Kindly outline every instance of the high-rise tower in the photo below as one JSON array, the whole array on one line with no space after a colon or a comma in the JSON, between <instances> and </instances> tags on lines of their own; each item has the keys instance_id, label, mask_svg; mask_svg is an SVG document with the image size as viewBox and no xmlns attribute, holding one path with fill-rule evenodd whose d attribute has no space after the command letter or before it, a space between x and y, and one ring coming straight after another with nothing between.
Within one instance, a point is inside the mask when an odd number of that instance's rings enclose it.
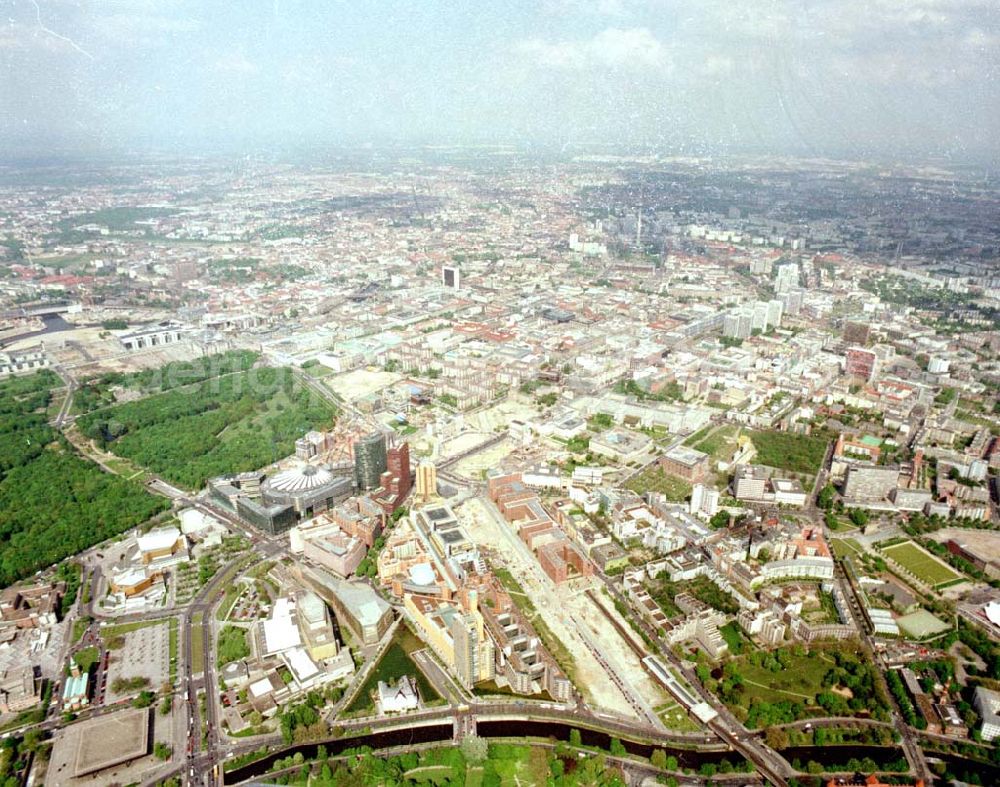
<instances>
[{"instance_id":1,"label":"high-rise tower","mask_svg":"<svg viewBox=\"0 0 1000 787\"><path fill-rule=\"evenodd\" d=\"M423 460L418 465L416 472L416 495L421 502L427 502L437 494L436 466L429 460Z\"/></svg>"},{"instance_id":2,"label":"high-rise tower","mask_svg":"<svg viewBox=\"0 0 1000 787\"><path fill-rule=\"evenodd\" d=\"M387 450L385 436L377 431L355 442L353 448L354 452L355 480L359 490L367 491L379 488L382 474L387 468Z\"/></svg>"}]
</instances>

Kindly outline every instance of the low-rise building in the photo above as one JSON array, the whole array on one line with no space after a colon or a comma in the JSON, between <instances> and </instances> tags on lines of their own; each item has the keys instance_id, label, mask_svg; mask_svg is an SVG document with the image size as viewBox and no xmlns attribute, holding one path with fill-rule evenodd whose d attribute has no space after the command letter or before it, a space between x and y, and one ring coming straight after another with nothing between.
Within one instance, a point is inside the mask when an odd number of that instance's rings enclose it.
<instances>
[{"instance_id":1,"label":"low-rise building","mask_svg":"<svg viewBox=\"0 0 1000 787\"><path fill-rule=\"evenodd\" d=\"M692 483L704 483L710 471L710 459L708 454L682 446L677 446L664 453L659 460L660 466L666 474L678 477Z\"/></svg>"},{"instance_id":2,"label":"low-rise building","mask_svg":"<svg viewBox=\"0 0 1000 787\"><path fill-rule=\"evenodd\" d=\"M50 361L46 353L39 351L28 351L18 353L0 352L0 379L10 376L32 373L40 369L49 368Z\"/></svg>"},{"instance_id":3,"label":"low-rise building","mask_svg":"<svg viewBox=\"0 0 1000 787\"><path fill-rule=\"evenodd\" d=\"M152 529L138 536L136 540L139 560L144 566L153 566L161 568L187 561L189 557L186 539L178 527L168 526Z\"/></svg>"},{"instance_id":4,"label":"low-rise building","mask_svg":"<svg viewBox=\"0 0 1000 787\"><path fill-rule=\"evenodd\" d=\"M109 588L111 593L117 597L120 604L124 604L133 599L141 603L140 597L150 596L148 600L161 597L166 591L163 572L157 571L151 571L145 566L133 566L114 570L109 578Z\"/></svg>"},{"instance_id":5,"label":"low-rise building","mask_svg":"<svg viewBox=\"0 0 1000 787\"><path fill-rule=\"evenodd\" d=\"M843 490L844 502L879 502L887 499L890 493L898 487L900 471L898 466L880 466L859 464L851 465L847 468Z\"/></svg>"},{"instance_id":6,"label":"low-rise building","mask_svg":"<svg viewBox=\"0 0 1000 787\"><path fill-rule=\"evenodd\" d=\"M735 499L755 503L765 503L800 507L806 504L807 495L798 480L772 477L766 468L752 465L740 465L735 468L733 483L733 491Z\"/></svg>"},{"instance_id":7,"label":"low-rise building","mask_svg":"<svg viewBox=\"0 0 1000 787\"><path fill-rule=\"evenodd\" d=\"M606 457L618 462L625 463L639 462L645 459L653 447L653 441L646 435L623 429L615 428L593 436L590 440L589 449L594 454Z\"/></svg>"},{"instance_id":8,"label":"low-rise building","mask_svg":"<svg viewBox=\"0 0 1000 787\"><path fill-rule=\"evenodd\" d=\"M602 572L606 573L621 570L629 565L629 556L618 544L612 542L595 546L590 552L590 556L594 563Z\"/></svg>"},{"instance_id":9,"label":"low-rise building","mask_svg":"<svg viewBox=\"0 0 1000 787\"><path fill-rule=\"evenodd\" d=\"M711 659L717 660L728 653L729 649L727 643L719 631L719 627L725 624L725 614L713 609L703 609L687 616L667 634L668 641L672 644L688 641L692 641L704 650Z\"/></svg>"},{"instance_id":10,"label":"low-rise building","mask_svg":"<svg viewBox=\"0 0 1000 787\"><path fill-rule=\"evenodd\" d=\"M39 683L32 665L6 669L0 677L0 713L18 713L35 706L40 701L39 688Z\"/></svg>"},{"instance_id":11,"label":"low-rise building","mask_svg":"<svg viewBox=\"0 0 1000 787\"><path fill-rule=\"evenodd\" d=\"M326 533L314 533L304 540L304 556L318 565L341 577L347 578L354 573L366 554L367 549L361 540L342 531L338 528Z\"/></svg>"},{"instance_id":12,"label":"low-rise building","mask_svg":"<svg viewBox=\"0 0 1000 787\"><path fill-rule=\"evenodd\" d=\"M89 673L82 671L76 661L71 658L70 663L70 673L65 679L63 686L62 706L64 710L78 710L89 705Z\"/></svg>"},{"instance_id":13,"label":"low-rise building","mask_svg":"<svg viewBox=\"0 0 1000 787\"><path fill-rule=\"evenodd\" d=\"M378 696L378 709L383 713L405 712L417 708L419 703L419 695L415 678L405 674L394 684L379 681L377 686Z\"/></svg>"},{"instance_id":14,"label":"low-rise building","mask_svg":"<svg viewBox=\"0 0 1000 787\"><path fill-rule=\"evenodd\" d=\"M65 591L65 583L59 583L24 587L11 587L0 592L0 628L11 627L22 629L53 625L57 622L62 596Z\"/></svg>"}]
</instances>

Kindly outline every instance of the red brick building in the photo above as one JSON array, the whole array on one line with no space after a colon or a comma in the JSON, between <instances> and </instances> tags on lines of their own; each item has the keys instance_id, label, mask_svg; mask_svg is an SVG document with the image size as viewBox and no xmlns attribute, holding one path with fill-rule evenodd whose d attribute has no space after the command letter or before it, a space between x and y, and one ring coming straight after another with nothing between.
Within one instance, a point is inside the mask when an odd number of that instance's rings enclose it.
<instances>
[{"instance_id":1,"label":"red brick building","mask_svg":"<svg viewBox=\"0 0 1000 787\"><path fill-rule=\"evenodd\" d=\"M710 457L702 452L682 446L678 446L664 453L659 459L659 464L665 473L685 480L692 484L705 482L710 470Z\"/></svg>"},{"instance_id":2,"label":"red brick building","mask_svg":"<svg viewBox=\"0 0 1000 787\"><path fill-rule=\"evenodd\" d=\"M583 576L588 577L593 575L593 565L580 549L566 538L540 546L536 553L540 565L553 582L560 583L576 576Z\"/></svg>"},{"instance_id":3,"label":"red brick building","mask_svg":"<svg viewBox=\"0 0 1000 787\"><path fill-rule=\"evenodd\" d=\"M380 489L373 494L376 501L383 509L387 515L391 515L402 503L411 490L412 482L408 442L394 447L388 448L386 460L387 468L380 478Z\"/></svg>"},{"instance_id":4,"label":"red brick building","mask_svg":"<svg viewBox=\"0 0 1000 787\"><path fill-rule=\"evenodd\" d=\"M871 382L877 372L878 358L873 351L862 348L852 347L846 351L846 372L848 376L860 378L867 382Z\"/></svg>"},{"instance_id":5,"label":"red brick building","mask_svg":"<svg viewBox=\"0 0 1000 787\"><path fill-rule=\"evenodd\" d=\"M341 530L359 539L369 548L373 545L376 538L383 532L386 520L386 514L382 506L377 502L368 497L352 497L324 513L325 517L339 526Z\"/></svg>"}]
</instances>

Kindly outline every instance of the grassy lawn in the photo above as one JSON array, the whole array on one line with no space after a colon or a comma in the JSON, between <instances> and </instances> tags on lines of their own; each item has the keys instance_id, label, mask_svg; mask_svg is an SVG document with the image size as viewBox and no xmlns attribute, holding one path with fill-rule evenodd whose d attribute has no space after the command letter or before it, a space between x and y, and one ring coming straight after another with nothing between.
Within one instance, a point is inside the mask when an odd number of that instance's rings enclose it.
<instances>
[{"instance_id":1,"label":"grassy lawn","mask_svg":"<svg viewBox=\"0 0 1000 787\"><path fill-rule=\"evenodd\" d=\"M727 424L711 428L706 434L704 429L696 433L685 441L685 445L710 455L713 462L721 460L728 460L735 450L741 429L735 425Z\"/></svg>"},{"instance_id":2,"label":"grassy lawn","mask_svg":"<svg viewBox=\"0 0 1000 787\"><path fill-rule=\"evenodd\" d=\"M788 668L775 672L746 663L741 663L740 670L747 685L744 695L749 701L756 698L766 702L773 702L791 698L811 704L815 702L815 696L822 688L822 678L831 667L831 663L815 652L803 657L795 658Z\"/></svg>"},{"instance_id":3,"label":"grassy lawn","mask_svg":"<svg viewBox=\"0 0 1000 787\"><path fill-rule=\"evenodd\" d=\"M76 652L73 657L82 672L87 672L100 658L100 653L96 647L91 646L82 649Z\"/></svg>"},{"instance_id":4,"label":"grassy lawn","mask_svg":"<svg viewBox=\"0 0 1000 787\"><path fill-rule=\"evenodd\" d=\"M176 680L179 636L179 627L180 623L177 618L171 618L169 622L170 627L168 643L169 661L169 679L172 684Z\"/></svg>"},{"instance_id":5,"label":"grassy lawn","mask_svg":"<svg viewBox=\"0 0 1000 787\"><path fill-rule=\"evenodd\" d=\"M847 517L839 516L834 514L829 515L828 528L833 532L849 532L858 530L857 526L852 523Z\"/></svg>"},{"instance_id":6,"label":"grassy lawn","mask_svg":"<svg viewBox=\"0 0 1000 787\"><path fill-rule=\"evenodd\" d=\"M192 625L190 629L191 641L192 663L192 669L195 673L201 671L200 665L203 665L204 655L204 641L202 624L203 620L203 613L199 612L192 615Z\"/></svg>"},{"instance_id":7,"label":"grassy lawn","mask_svg":"<svg viewBox=\"0 0 1000 787\"><path fill-rule=\"evenodd\" d=\"M416 679L420 697L425 704L442 699L412 659L409 654L423 645L407 628L401 627L402 634L398 634L372 670L353 701L344 711L349 714L362 713L373 710L375 706L372 695L377 689L378 682L395 683L401 676L410 675Z\"/></svg>"},{"instance_id":8,"label":"grassy lawn","mask_svg":"<svg viewBox=\"0 0 1000 787\"><path fill-rule=\"evenodd\" d=\"M740 630L738 625L735 621L731 621L719 629L720 633L728 645L730 654L737 656L752 648L751 643L744 636Z\"/></svg>"},{"instance_id":9,"label":"grassy lawn","mask_svg":"<svg viewBox=\"0 0 1000 787\"><path fill-rule=\"evenodd\" d=\"M547 755L544 750L531 746L491 743L489 747L490 759L503 787L514 787L549 783L550 774Z\"/></svg>"},{"instance_id":10,"label":"grassy lawn","mask_svg":"<svg viewBox=\"0 0 1000 787\"><path fill-rule=\"evenodd\" d=\"M51 399L46 409L46 420L51 420L55 419L60 411L68 393L67 389L63 387L53 389L51 395Z\"/></svg>"},{"instance_id":11,"label":"grassy lawn","mask_svg":"<svg viewBox=\"0 0 1000 787\"><path fill-rule=\"evenodd\" d=\"M668 500L681 502L690 497L692 489L690 484L680 479L667 475L658 463L654 463L632 478L626 484L626 488L641 495L650 491L664 494Z\"/></svg>"},{"instance_id":12,"label":"grassy lawn","mask_svg":"<svg viewBox=\"0 0 1000 787\"><path fill-rule=\"evenodd\" d=\"M129 479L143 477L146 475L145 471L135 465L126 459L118 457L103 457L104 464L116 474Z\"/></svg>"},{"instance_id":13,"label":"grassy lawn","mask_svg":"<svg viewBox=\"0 0 1000 787\"><path fill-rule=\"evenodd\" d=\"M694 732L702 729L698 724L691 719L683 707L674 700L653 708L657 715L668 729L680 732Z\"/></svg>"},{"instance_id":14,"label":"grassy lawn","mask_svg":"<svg viewBox=\"0 0 1000 787\"><path fill-rule=\"evenodd\" d=\"M750 436L757 453L756 461L760 464L771 467L783 469L798 473L814 476L819 470L825 455L829 441L825 435L804 435L774 431L751 431Z\"/></svg>"},{"instance_id":15,"label":"grassy lawn","mask_svg":"<svg viewBox=\"0 0 1000 787\"><path fill-rule=\"evenodd\" d=\"M476 696L486 697L493 696L507 696L520 698L524 696L516 693L508 686L499 686L493 681L483 681L473 686L472 693ZM539 699L549 701L555 701L553 697L545 690L540 693L535 695L531 695L531 699Z\"/></svg>"},{"instance_id":16,"label":"grassy lawn","mask_svg":"<svg viewBox=\"0 0 1000 787\"><path fill-rule=\"evenodd\" d=\"M693 447L703 441L718 426L710 423L692 434L685 439L683 445L690 447Z\"/></svg>"},{"instance_id":17,"label":"grassy lawn","mask_svg":"<svg viewBox=\"0 0 1000 787\"><path fill-rule=\"evenodd\" d=\"M305 372L310 376L314 378L320 378L335 374L335 370L322 364L317 360L310 360L303 364L301 368Z\"/></svg>"},{"instance_id":18,"label":"grassy lawn","mask_svg":"<svg viewBox=\"0 0 1000 787\"><path fill-rule=\"evenodd\" d=\"M851 556L861 556L865 552L855 539L847 538L831 538L830 544L836 556L841 558Z\"/></svg>"},{"instance_id":19,"label":"grassy lawn","mask_svg":"<svg viewBox=\"0 0 1000 787\"><path fill-rule=\"evenodd\" d=\"M224 597L216 611L216 619L223 622L227 619L232 608L244 589L244 585L231 585L227 586Z\"/></svg>"},{"instance_id":20,"label":"grassy lawn","mask_svg":"<svg viewBox=\"0 0 1000 787\"><path fill-rule=\"evenodd\" d=\"M448 785L452 783L453 769L451 766L443 765L429 765L412 769L403 774L404 778L409 781L419 782L420 784L443 785Z\"/></svg>"},{"instance_id":21,"label":"grassy lawn","mask_svg":"<svg viewBox=\"0 0 1000 787\"><path fill-rule=\"evenodd\" d=\"M246 658L251 654L246 630L233 626L225 626L219 633L217 645L217 666L221 667L230 662Z\"/></svg>"},{"instance_id":22,"label":"grassy lawn","mask_svg":"<svg viewBox=\"0 0 1000 787\"><path fill-rule=\"evenodd\" d=\"M101 629L102 636L106 638L123 635L130 632L157 625L161 625L166 621L160 620L152 620L150 621L138 621L130 623L105 626Z\"/></svg>"},{"instance_id":23,"label":"grassy lawn","mask_svg":"<svg viewBox=\"0 0 1000 787\"><path fill-rule=\"evenodd\" d=\"M935 587L962 579L962 576L941 560L912 541L905 541L899 544L882 549L882 552L930 587Z\"/></svg>"},{"instance_id":24,"label":"grassy lawn","mask_svg":"<svg viewBox=\"0 0 1000 787\"><path fill-rule=\"evenodd\" d=\"M82 619L78 619L74 621L71 637L71 644L75 644L80 641L80 640L86 631L91 622L89 619L84 618Z\"/></svg>"}]
</instances>

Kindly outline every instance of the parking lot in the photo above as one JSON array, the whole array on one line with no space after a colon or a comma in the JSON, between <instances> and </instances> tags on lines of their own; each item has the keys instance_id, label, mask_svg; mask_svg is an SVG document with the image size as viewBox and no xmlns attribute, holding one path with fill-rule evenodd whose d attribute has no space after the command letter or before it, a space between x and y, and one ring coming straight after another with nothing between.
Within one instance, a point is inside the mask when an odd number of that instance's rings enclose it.
<instances>
[{"instance_id":1,"label":"parking lot","mask_svg":"<svg viewBox=\"0 0 1000 787\"><path fill-rule=\"evenodd\" d=\"M157 690L169 679L169 622L164 622L141 628L122 634L123 644L120 648L113 650L109 663L105 704L111 704L124 697L133 695L137 691L114 692L115 680L142 677L148 678L148 689Z\"/></svg>"}]
</instances>

